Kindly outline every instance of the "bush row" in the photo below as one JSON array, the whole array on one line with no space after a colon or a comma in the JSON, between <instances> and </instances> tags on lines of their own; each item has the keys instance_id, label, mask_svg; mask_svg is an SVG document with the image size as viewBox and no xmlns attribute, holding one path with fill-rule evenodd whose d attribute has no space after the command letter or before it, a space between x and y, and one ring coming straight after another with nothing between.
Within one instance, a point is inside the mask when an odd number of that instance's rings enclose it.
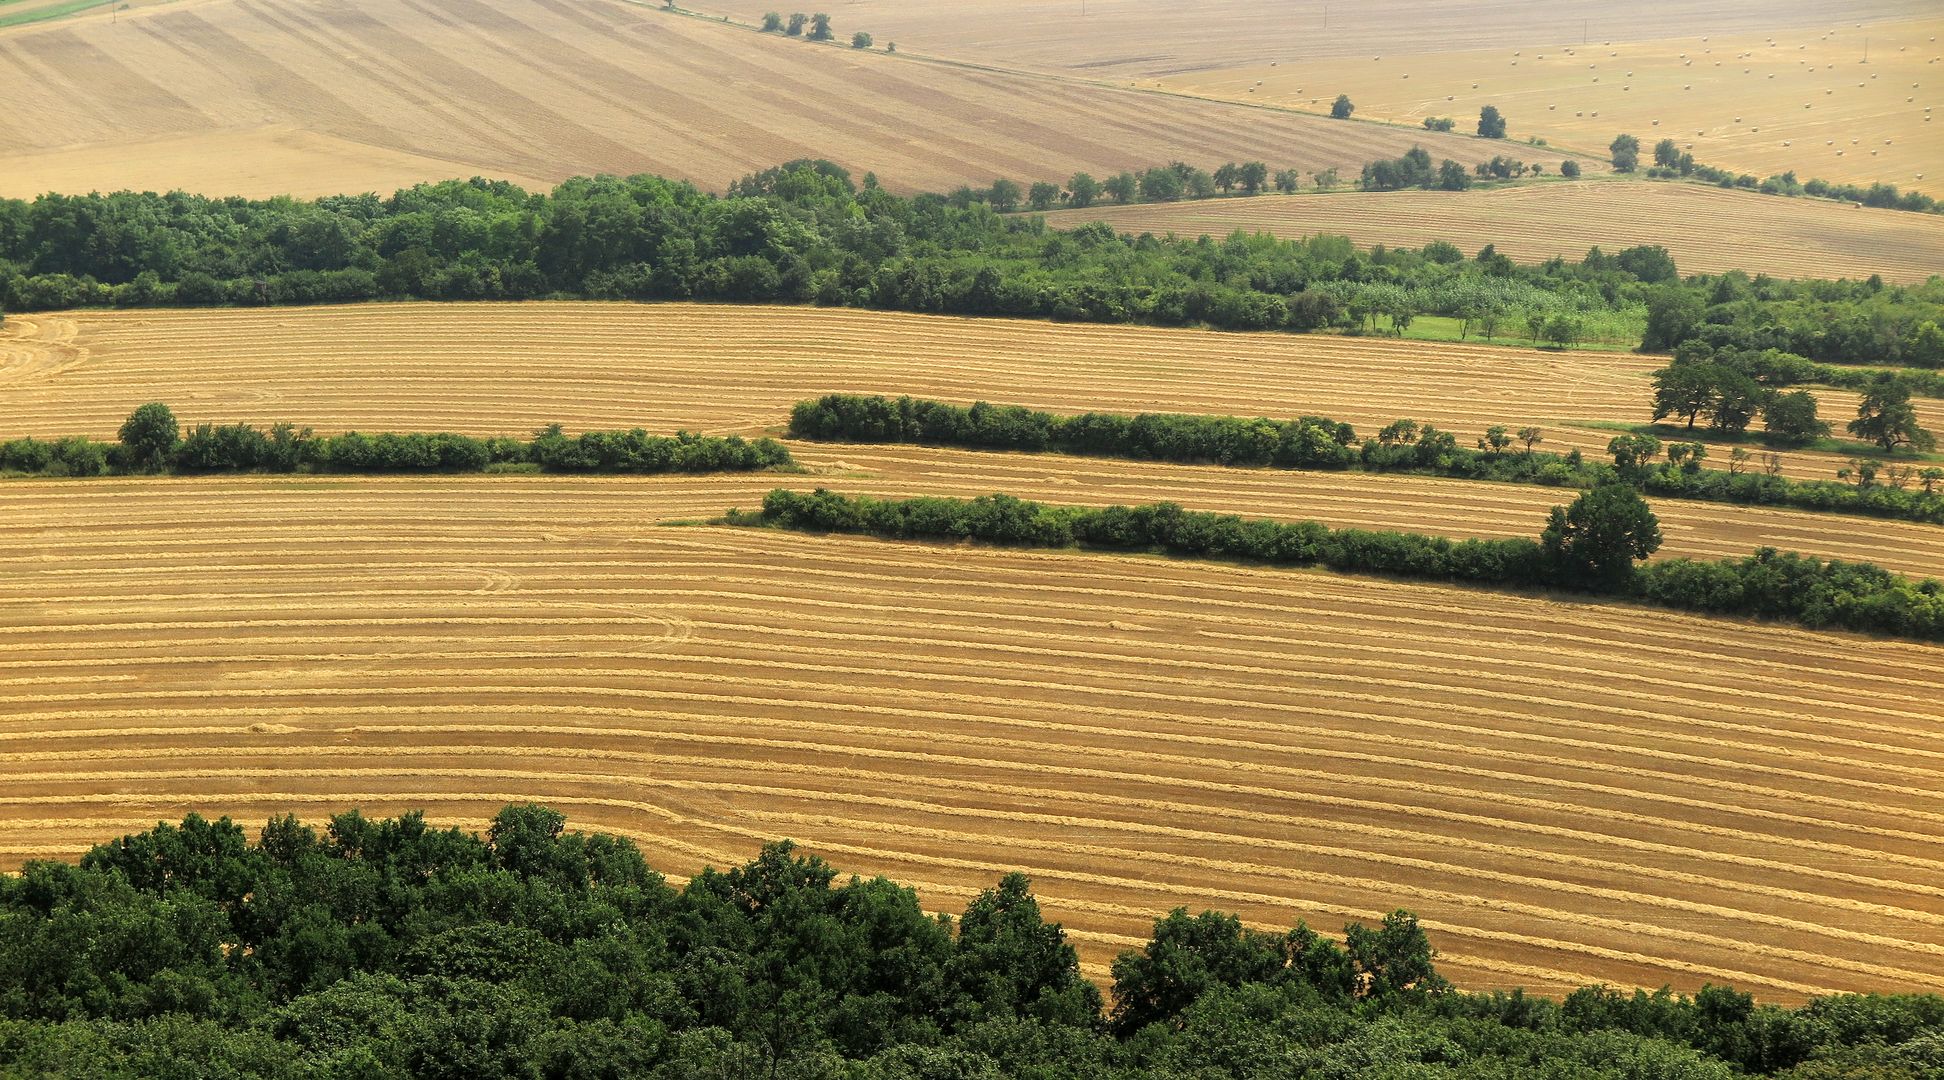
<instances>
[{"instance_id":1,"label":"bush row","mask_svg":"<svg viewBox=\"0 0 1944 1080\"><path fill-rule=\"evenodd\" d=\"M449 433L347 433L321 438L283 423L266 430L242 424L216 426L204 424L154 454L138 455L129 445L76 438L46 441L27 438L0 443L0 471L66 476L91 476L146 467L185 473L246 471L413 472L475 472L498 466L527 466L549 471L657 473L753 470L792 463L787 449L775 440L707 437L681 432L671 437L648 435L644 430L587 432L570 438L555 424L528 440L472 437Z\"/></svg>"},{"instance_id":2,"label":"bush row","mask_svg":"<svg viewBox=\"0 0 1944 1080\"><path fill-rule=\"evenodd\" d=\"M1089 413L1067 416L1021 407L976 403L968 408L920 398L832 394L793 406L789 433L798 438L863 442L921 443L998 450L1051 451L1169 462L1413 472L1450 477L1587 489L1622 480L1653 494L1710 501L1795 507L1944 524L1944 492L1794 480L1775 475L1699 468L1692 460L1660 465L1628 458L1625 466L1585 461L1577 450L1565 455L1513 448L1518 440L1501 429L1495 431L1503 446L1478 450L1461 447L1453 434L1403 419L1360 442L1352 426L1325 417L1307 416L1291 421L1202 415Z\"/></svg>"},{"instance_id":3,"label":"bush row","mask_svg":"<svg viewBox=\"0 0 1944 1080\"><path fill-rule=\"evenodd\" d=\"M969 500L938 498L887 500L851 497L821 489L808 494L778 488L766 495L760 515L730 514L731 522L910 539L963 539L1036 547L1088 547L1258 561L1503 586L1561 586L1707 613L1753 616L1928 640L1944 639L1944 581L1907 579L1870 564L1841 563L1763 549L1742 560L1699 562L1681 559L1635 567L1628 562L1590 569L1556 535L1567 518L1584 535L1613 531L1605 522L1581 520L1580 507L1613 487L1583 497L1571 511L1557 511L1542 540L1456 540L1419 534L1329 528L1315 522L1287 523L1186 510L1172 503L1098 509L1043 505L1000 494Z\"/></svg>"}]
</instances>

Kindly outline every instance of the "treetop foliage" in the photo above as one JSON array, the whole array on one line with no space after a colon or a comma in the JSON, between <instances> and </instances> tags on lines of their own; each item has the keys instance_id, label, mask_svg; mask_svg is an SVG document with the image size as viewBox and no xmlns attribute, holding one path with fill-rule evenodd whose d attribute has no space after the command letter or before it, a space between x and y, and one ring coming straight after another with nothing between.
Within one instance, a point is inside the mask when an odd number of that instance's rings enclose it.
<instances>
[{"instance_id":1,"label":"treetop foliage","mask_svg":"<svg viewBox=\"0 0 1944 1080\"><path fill-rule=\"evenodd\" d=\"M737 1075L854 1080L1027 1077L1104 1080L1281 1076L1728 1080L1734 1076L1918 1078L1932 1074L1944 1041L1944 998L1839 995L1785 1010L1717 985L1690 996L1585 987L1559 1003L1518 993L1463 994L1436 973L1434 944L1407 911L1329 938L1301 923L1284 934L1251 929L1229 914L1178 909L1156 920L1149 941L1114 961L1112 1008L1084 977L1062 927L1046 921L1024 875L1004 874L956 919L923 913L912 890L884 878L852 877L786 841L767 845L742 866L704 869L673 889L625 838L569 830L561 813L529 804L503 808L484 835L431 827L419 813L374 820L349 810L320 831L286 816L268 822L253 841L236 823L193 816L93 848L76 865L36 861L0 881L0 1073L137 1078L652 1080Z\"/></svg>"}]
</instances>

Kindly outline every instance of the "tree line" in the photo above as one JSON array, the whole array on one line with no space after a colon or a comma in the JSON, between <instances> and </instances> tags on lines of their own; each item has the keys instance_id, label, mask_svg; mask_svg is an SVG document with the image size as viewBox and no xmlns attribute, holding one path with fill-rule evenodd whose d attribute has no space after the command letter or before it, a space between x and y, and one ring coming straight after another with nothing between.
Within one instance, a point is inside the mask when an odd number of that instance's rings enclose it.
<instances>
[{"instance_id":1,"label":"tree line","mask_svg":"<svg viewBox=\"0 0 1944 1080\"><path fill-rule=\"evenodd\" d=\"M1703 468L1707 447L1630 433L1609 440L1612 463L1587 461L1577 448L1563 455L1538 450L1546 435L1539 427L1490 426L1472 447L1461 446L1455 434L1402 418L1361 440L1352 426L1324 417L1307 416L1292 420L1173 414L1124 415L1100 412L1064 416L1038 410L978 402L969 407L908 397L833 394L794 405L788 433L797 438L860 442L900 442L999 450L1044 451L1183 463L1406 472L1445 477L1587 489L1618 482L1655 494L1730 503L1786 506L1944 524L1944 468L1909 468L1893 475L1882 471L1858 482L1798 481L1781 476L1778 455L1759 463L1738 448L1727 469Z\"/></svg>"},{"instance_id":2,"label":"tree line","mask_svg":"<svg viewBox=\"0 0 1944 1080\"><path fill-rule=\"evenodd\" d=\"M1866 206L1923 213L1944 213L1944 207L1931 197L1916 191L1902 191L1894 184L1879 182L1866 186L1850 183L1835 183L1813 178L1804 182L1791 170L1759 179L1751 173L1736 173L1696 162L1691 154L1681 150L1673 138L1662 138L1652 148L1653 163L1644 174L1655 179L1692 178L1724 187L1792 197L1804 196L1856 203ZM1621 134L1610 145L1611 161L1617 172L1635 173L1640 164L1640 141L1633 135Z\"/></svg>"},{"instance_id":3,"label":"tree line","mask_svg":"<svg viewBox=\"0 0 1944 1080\"><path fill-rule=\"evenodd\" d=\"M812 1080L1160 1079L1164 1077L1465 1077L1539 1080L1862 1076L1914 1080L1929 1073L1944 1035L1944 997L1836 995L1788 1010L1712 984L1693 996L1587 986L1556 1002L1518 992L1463 993L1438 974L1432 940L1406 910L1328 936L1300 923L1285 933L1252 929L1230 914L1176 910L1155 920L1150 938L1112 963L1112 1008L1083 976L1062 926L1046 920L1025 876L1006 873L956 917L926 915L912 890L884 878L853 877L783 841L728 869L703 868L678 890L653 871L630 840L569 830L561 813L531 805L502 808L484 835L431 827L418 812L382 820L341 812L321 832L288 816L270 820L253 839L231 820L191 816L93 848L75 864L35 861L0 883L0 1068L13 1075L311 1080L686 1080L701 1076L762 1076Z\"/></svg>"},{"instance_id":4,"label":"tree line","mask_svg":"<svg viewBox=\"0 0 1944 1080\"><path fill-rule=\"evenodd\" d=\"M1329 528L1315 522L1284 522L1186 510L1173 503L1095 509L1034 503L999 493L969 500L930 497L898 500L852 497L822 489L809 493L773 489L758 513L731 512L729 523L873 535L896 539L950 539L1044 548L1081 547L1306 566L1504 587L1564 588L1705 613L1750 616L1925 640L1944 640L1944 580L1913 581L1871 564L1825 561L1764 548L1743 559L1704 562L1682 559L1635 565L1658 549L1662 538L1657 519L1632 487L1612 483L1582 494L1568 507L1554 507L1538 539L1458 540L1424 534Z\"/></svg>"},{"instance_id":5,"label":"tree line","mask_svg":"<svg viewBox=\"0 0 1944 1080\"><path fill-rule=\"evenodd\" d=\"M47 442L30 438L0 442L0 472L69 476L143 472L340 472L355 473L519 471L640 473L749 471L793 464L786 446L769 438L747 441L738 436L706 437L686 432L656 437L639 428L627 431L591 431L569 438L556 423L538 432L529 441L506 437L477 438L451 433L347 433L321 437L283 422L264 430L247 424L199 425L184 434L169 407L151 402L136 409L120 429L118 443L102 443L76 436Z\"/></svg>"},{"instance_id":6,"label":"tree line","mask_svg":"<svg viewBox=\"0 0 1944 1080\"><path fill-rule=\"evenodd\" d=\"M0 201L0 309L19 311L105 306L305 304L380 299L515 299L553 297L799 302L911 311L1260 330L1356 330L1377 302L1405 315L1442 315L1481 325L1528 315L1607 321L1641 330L1648 351L1666 351L1692 338L1757 350L1772 347L1818 360L1918 367L1944 362L1944 277L1909 288L1866 282L1779 281L1736 273L1683 280L1665 249L1654 245L1520 266L1488 246L1469 259L1450 244L1360 249L1341 236L1278 239L1238 232L1221 239L1119 235L1103 222L1056 230L1039 218L1000 214L986 201L942 195L896 196L827 162L795 162L740 179L721 196L653 176L573 178L545 195L482 179L419 185L393 194L262 200L127 193ZM1569 345L1577 335L1562 321L1558 341Z\"/></svg>"}]
</instances>

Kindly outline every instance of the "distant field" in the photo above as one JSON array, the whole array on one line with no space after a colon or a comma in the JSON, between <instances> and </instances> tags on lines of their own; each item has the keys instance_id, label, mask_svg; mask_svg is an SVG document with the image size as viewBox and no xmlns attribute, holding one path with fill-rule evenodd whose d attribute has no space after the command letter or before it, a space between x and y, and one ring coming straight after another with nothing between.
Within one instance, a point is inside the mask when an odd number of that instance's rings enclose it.
<instances>
[{"instance_id":1,"label":"distant field","mask_svg":"<svg viewBox=\"0 0 1944 1080\"><path fill-rule=\"evenodd\" d=\"M1888 281L1917 282L1944 271L1944 217L1865 208L1822 200L1788 199L1686 184L1561 182L1463 193L1429 192L1329 193L1097 207L1048 213L1048 223L1067 229L1092 220L1106 221L1119 231L1223 236L1236 229L1294 237L1323 233L1345 234L1358 244L1420 247L1436 239L1454 243L1469 255L1488 244L1519 261L1541 261L1557 255L1575 261L1596 245L1610 253L1642 243L1667 246L1683 273L1718 273L1733 269L1781 277L1862 278L1879 273Z\"/></svg>"},{"instance_id":2,"label":"distant field","mask_svg":"<svg viewBox=\"0 0 1944 1080\"><path fill-rule=\"evenodd\" d=\"M870 30L879 42L896 40L901 50L1108 79L1160 77L1205 69L1376 53L1422 53L1546 44L1592 35L1595 39L1631 40L1693 34L1766 32L1836 22L1920 17L1935 10L1923 0L1782 0L1655 0L1619 5L1591 0L1376 0L1353 4L1323 0L1283 0L1270 6L1255 0L1197 0L1193 3L1159 4L1143 0L960 0L945 4L916 0L851 0L832 10L839 31ZM759 0L691 0L682 5L755 23L774 6Z\"/></svg>"},{"instance_id":3,"label":"distant field","mask_svg":"<svg viewBox=\"0 0 1944 1080\"><path fill-rule=\"evenodd\" d=\"M1064 411L1097 409L1332 416L1368 432L1404 416L1452 430L1467 446L1493 424L1546 427L1546 448L1601 454L1613 432L1565 426L1574 423L1645 423L1651 413L1648 374L1665 360L1617 352L1552 352L1521 348L1312 335L1248 334L786 307L677 304L530 303L526 304L390 304L287 309L111 311L8 317L0 347L0 436L112 435L135 404L161 398L192 422L295 421L333 428L449 429L474 434L523 434L552 421L576 430L635 426L755 433L783 423L792 402L826 392L905 393L967 403L982 399ZM1845 461L1827 453L1785 452L1787 474L1829 479ZM1822 390L1823 414L1840 422L1854 413L1856 395ZM1925 426L1944 431L1944 402L1919 400Z\"/></svg>"},{"instance_id":4,"label":"distant field","mask_svg":"<svg viewBox=\"0 0 1944 1080\"><path fill-rule=\"evenodd\" d=\"M1435 937L1445 973L1469 987L1731 983L1777 1001L1837 990L1924 990L1944 978L1944 753L1934 747L1944 693L1930 648L1617 607L1366 579L1133 557L941 547L655 523L749 503L762 478L464 478L0 481L0 861L73 854L102 837L195 810L257 824L275 814L428 809L435 820L478 827L501 803L539 799L636 841L665 870L742 862L763 840L787 835L859 872L896 874L934 908L954 909L1004 867L1028 871L1050 917L1066 922L1092 976L1170 906L1228 908L1258 926L1335 925L1409 905Z\"/></svg>"},{"instance_id":5,"label":"distant field","mask_svg":"<svg viewBox=\"0 0 1944 1080\"><path fill-rule=\"evenodd\" d=\"M1705 163L1762 176L1792 170L1800 177L1867 184L1879 180L1936 194L1944 191L1944 134L1930 109L1944 109L1944 48L1936 40L1944 24L1934 8L1906 22L1860 23L1831 14L1808 26L1770 27L1731 34L1688 33L1654 40L1597 31L1583 44L1578 34L1531 43L1413 57L1364 48L1356 57L1317 57L1271 66L1267 63L1160 78L1154 85L1217 98L1293 106L1326 112L1339 92L1351 96L1359 117L1417 123L1427 116L1452 116L1462 132L1474 131L1480 107L1492 103L1506 116L1513 141L1535 137L1586 150L1603 150L1619 132L1634 133L1645 150L1667 137ZM1480 142L1480 151L1456 158L1469 163L1500 151L1556 169L1556 149Z\"/></svg>"},{"instance_id":6,"label":"distant field","mask_svg":"<svg viewBox=\"0 0 1944 1080\"><path fill-rule=\"evenodd\" d=\"M1349 168L1408 149L1410 133L1321 123L1312 117L932 64L764 35L618 2L433 0L385 5L346 5L327 0L196 0L0 32L1 195L29 197L47 190L192 189L214 194L318 194L392 189L407 182L482 174L540 184L578 174L656 172L718 189L744 174L800 157L829 158L899 189L942 189L1004 177L1029 181L1193 159L1259 158L1290 166Z\"/></svg>"}]
</instances>

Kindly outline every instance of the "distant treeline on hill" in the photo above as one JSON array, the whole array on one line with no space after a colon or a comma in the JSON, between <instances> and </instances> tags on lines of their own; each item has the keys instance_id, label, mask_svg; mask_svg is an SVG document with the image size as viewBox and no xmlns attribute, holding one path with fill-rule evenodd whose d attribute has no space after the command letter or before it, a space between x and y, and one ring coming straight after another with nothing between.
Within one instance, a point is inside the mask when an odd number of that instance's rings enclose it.
<instances>
[{"instance_id":1,"label":"distant treeline on hill","mask_svg":"<svg viewBox=\"0 0 1944 1080\"><path fill-rule=\"evenodd\" d=\"M1360 441L1352 426L1321 417L1278 420L1205 415L1088 413L1068 416L979 402L967 408L923 399L833 394L793 406L789 434L800 438L860 442L920 443L995 450L1046 451L1186 463L1409 472L1446 477L1588 489L1620 481L1653 494L1731 503L1786 506L1944 524L1944 469L1896 467L1901 481L1883 482L1875 473L1856 482L1796 481L1734 458L1727 470L1701 468L1707 449L1699 443L1668 443L1666 461L1656 463L1664 444L1653 436L1621 435L1608 443L1614 462L1588 462L1577 449L1563 455L1536 450L1545 438L1540 428L1489 427L1475 449L1460 446L1454 434L1404 418Z\"/></svg>"},{"instance_id":2,"label":"distant treeline on hill","mask_svg":"<svg viewBox=\"0 0 1944 1080\"><path fill-rule=\"evenodd\" d=\"M1732 274L1683 282L1665 250L1652 246L1521 267L1489 247L1472 257L1441 241L1417 250L1356 247L1341 236L1285 240L1239 234L1220 240L1120 236L1102 223L1054 231L1040 218L1002 215L986 203L936 195L899 197L826 162L798 162L746 177L720 197L656 176L576 178L543 195L485 179L422 185L393 194L262 200L126 193L0 201L0 308L23 311L99 306L304 304L385 298L506 299L552 297L803 302L908 311L1292 331L1374 327L1380 314L1400 328L1419 315L1449 316L1470 327L1525 326L1533 339L1571 345L1593 325L1647 329L1649 348L1667 349L1711 326L1817 359L1896 364L1927 362L1909 346L1924 324L1944 321L1944 279L1907 289L1878 283L1781 282Z\"/></svg>"},{"instance_id":3,"label":"distant treeline on hill","mask_svg":"<svg viewBox=\"0 0 1944 1080\"><path fill-rule=\"evenodd\" d=\"M253 841L231 820L190 817L93 848L75 865L37 861L0 880L0 1074L120 1080L212 1077L278 1080L692 1080L697 1077L786 1077L795 1080L1149 1080L1288 1077L1393 1080L1727 1080L1752 1075L1798 1080L1922 1080L1944 1060L1944 997L1834 995L1788 1010L1718 985L1691 996L1585 987L1557 1002L1516 992L1462 993L1440 976L1428 934L1405 910L1331 938L1300 923L1287 933L1249 929L1232 915L1179 909L1155 920L1150 940L1113 961L1112 1008L1084 977L1061 925L1047 922L1025 876L1005 873L956 919L925 914L910 887L848 875L784 841L727 870L704 868L672 888L625 838L566 831L563 815L532 804L501 809L484 835L431 828L417 812L390 821L339 813L321 833L287 816L270 821Z\"/></svg>"},{"instance_id":4,"label":"distant treeline on hill","mask_svg":"<svg viewBox=\"0 0 1944 1080\"><path fill-rule=\"evenodd\" d=\"M1000 494L969 500L938 498L887 500L847 496L822 489L807 494L778 488L766 496L760 514L731 513L730 523L876 535L895 539L961 539L1033 547L1085 547L1255 561L1512 587L1562 587L1707 613L1759 617L1927 640L1944 640L1944 580L1912 581L1871 564L1828 561L1763 549L1744 559L1702 562L1681 559L1637 565L1661 545L1659 523L1632 489L1612 484L1581 495L1570 507L1556 507L1538 540L1456 540L1423 534L1328 528L1316 522L1283 522L1185 510L1172 503L1094 508L1043 505Z\"/></svg>"},{"instance_id":5,"label":"distant treeline on hill","mask_svg":"<svg viewBox=\"0 0 1944 1080\"><path fill-rule=\"evenodd\" d=\"M263 429L244 424L198 426L183 437L171 410L153 402L136 410L122 427L119 443L107 444L76 436L47 442L30 438L0 442L0 471L70 476L95 476L112 471L201 473L241 471L280 472L312 471L356 473L518 471L658 473L755 470L792 463L788 450L776 440L697 436L683 431L671 437L649 435L643 430L586 432L570 438L555 424L526 440L502 437L476 438L450 433L346 433L320 438L286 423Z\"/></svg>"}]
</instances>

